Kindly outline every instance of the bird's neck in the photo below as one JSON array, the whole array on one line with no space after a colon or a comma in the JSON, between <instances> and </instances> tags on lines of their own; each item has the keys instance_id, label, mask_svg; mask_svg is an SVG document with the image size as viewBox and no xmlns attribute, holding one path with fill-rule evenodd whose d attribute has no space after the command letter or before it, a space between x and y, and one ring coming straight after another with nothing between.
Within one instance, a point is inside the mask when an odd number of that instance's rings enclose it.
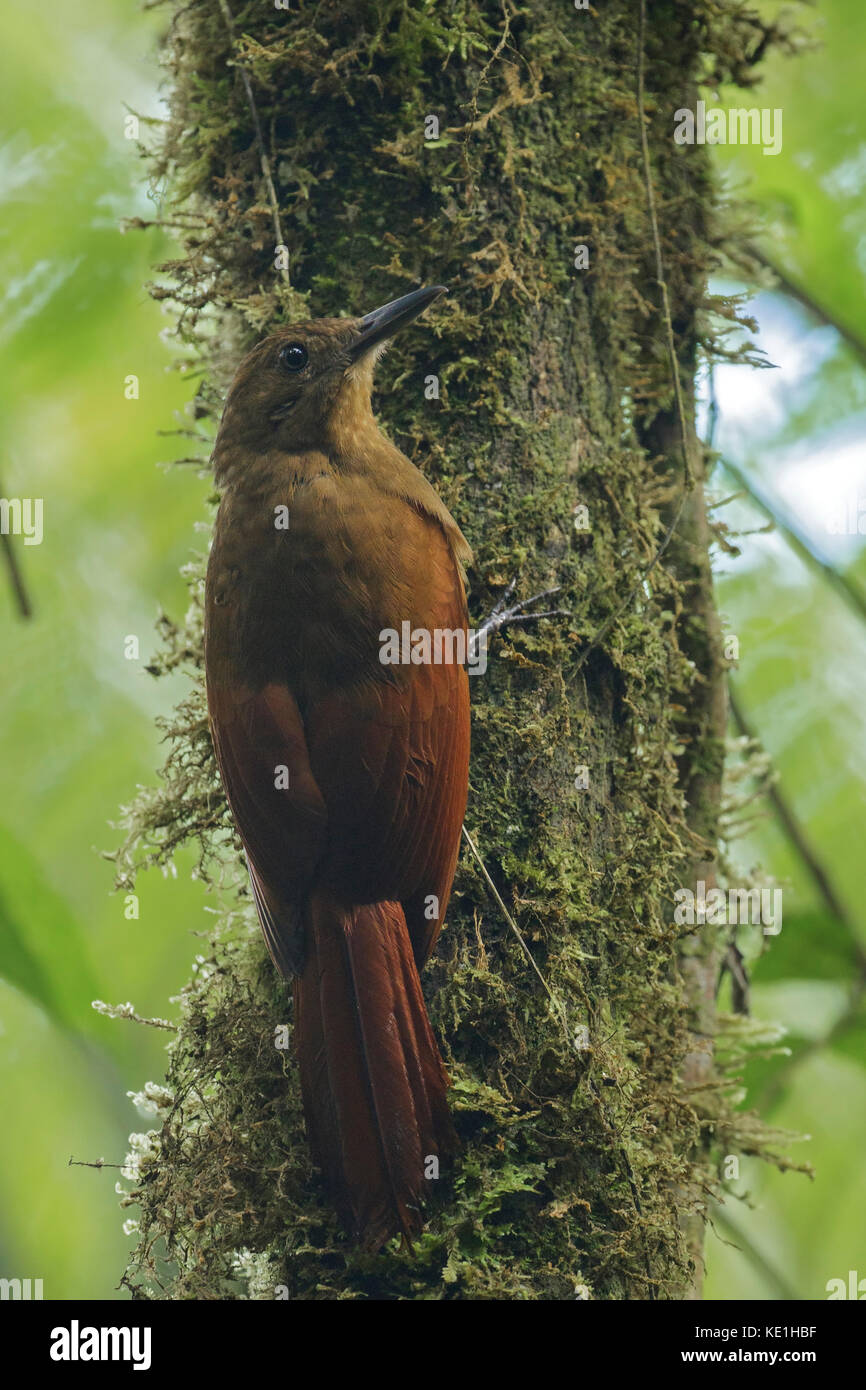
<instances>
[{"instance_id":1,"label":"bird's neck","mask_svg":"<svg viewBox=\"0 0 866 1390\"><path fill-rule=\"evenodd\" d=\"M349 372L323 423L323 441L327 451L337 462L351 467L388 445L377 424L371 406L371 382L369 372L358 370Z\"/></svg>"}]
</instances>

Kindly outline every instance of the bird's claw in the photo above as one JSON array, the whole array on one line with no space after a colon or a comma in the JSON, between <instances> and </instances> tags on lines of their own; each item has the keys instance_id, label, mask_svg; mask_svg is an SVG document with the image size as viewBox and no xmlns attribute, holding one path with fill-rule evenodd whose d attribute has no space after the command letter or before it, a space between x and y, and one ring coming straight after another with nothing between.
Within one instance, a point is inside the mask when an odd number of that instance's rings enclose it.
<instances>
[{"instance_id":1,"label":"bird's claw","mask_svg":"<svg viewBox=\"0 0 866 1390\"><path fill-rule=\"evenodd\" d=\"M474 645L477 651L478 646L496 632L509 625L525 624L547 618L562 616L571 617L569 610L558 609L529 612L531 606L560 592L560 586L555 586L542 591L509 607L509 601L513 595L517 584L516 575L510 582L488 617L475 632Z\"/></svg>"}]
</instances>

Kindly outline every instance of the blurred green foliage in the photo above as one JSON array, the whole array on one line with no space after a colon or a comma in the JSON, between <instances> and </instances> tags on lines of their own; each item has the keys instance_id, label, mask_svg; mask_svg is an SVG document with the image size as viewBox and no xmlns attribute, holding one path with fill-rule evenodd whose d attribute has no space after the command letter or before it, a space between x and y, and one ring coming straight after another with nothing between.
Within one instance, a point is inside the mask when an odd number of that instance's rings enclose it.
<instances>
[{"instance_id":1,"label":"blurred green foliage","mask_svg":"<svg viewBox=\"0 0 866 1390\"><path fill-rule=\"evenodd\" d=\"M46 11L19 4L7 16L0 181L4 310L0 327L0 493L45 499L43 545L16 548L35 612L29 624L19 619L4 575L0 601L9 650L0 741L7 793L0 808L0 1062L5 1115L0 1134L0 1274L43 1279L46 1298L112 1298L128 1246L109 1171L67 1166L68 1160L122 1162L130 1130L150 1127L123 1097L163 1074L165 1034L97 1014L91 1000L132 1001L143 1015L160 1015L188 973L208 901L181 855L176 879L152 873L139 882L139 917L129 921L101 853L118 842L109 823L137 783L151 783L161 759L153 718L172 709L184 683L145 674L160 605L177 614L187 601L178 570L204 538L194 533L208 485L184 468L160 473L157 462L184 453L183 439L165 438L192 392L160 340L161 314L143 287L166 248L160 232L118 234L120 218L153 215L135 143L123 136L127 109L157 116L155 17L109 0L86 0L61 27ZM749 1095L775 1122L812 1137L797 1153L815 1165L815 1181L743 1158L738 1179L708 1241L708 1298L824 1297L826 1280L865 1268L866 1032L862 996L866 924L862 843L866 794L863 619L778 534L740 537L741 558L719 554L719 594L727 630L739 639L738 697L780 772L780 789L839 897L844 920L830 910L798 851L763 801L730 852L741 883L760 865L785 887L784 929L753 968L752 1011L786 1026L789 1055L754 1060L746 1077ZM824 47L793 60L771 58L752 103L784 109L784 151L774 159L753 148L718 149L719 161L736 187L746 184L770 223L761 247L853 339L866 343L864 140L858 70L866 42L866 12L853 0L826 0L807 20ZM866 590L866 554L859 537L839 537L815 522L815 482L837 501L866 488L856 446L866 407L866 355L784 293L763 293L757 302L769 349L783 349L782 372L761 375L746 367L717 369L718 449L755 481L771 505L796 518L825 559ZM764 515L744 498L716 514L735 530L764 525ZM123 383L130 373L139 377L139 399L126 400ZM713 480L719 497L733 490L720 466ZM139 638L139 659L124 656L129 635ZM720 93L721 104L743 105L743 95Z\"/></svg>"},{"instance_id":2,"label":"blurred green foliage","mask_svg":"<svg viewBox=\"0 0 866 1390\"><path fill-rule=\"evenodd\" d=\"M785 1025L790 1056L754 1061L747 1070L748 1098L773 1122L811 1136L795 1153L815 1166L814 1182L742 1159L740 1180L727 1185L746 1202L726 1201L708 1244L707 1298L826 1297L825 1283L855 1267L866 1274L866 1174L861 1158L866 1130L866 1014L863 1007L866 924L863 837L866 820L866 715L862 691L866 634L863 616L777 533L741 537L741 558L720 558L718 592L727 630L739 639L739 669L732 678L739 702L772 758L781 794L836 896L844 920L830 907L798 849L765 802L755 809L766 814L730 847L742 883L759 863L784 889L785 925L753 968L752 1011ZM866 378L866 341L866 142L859 73L866 36L866 10L855 0L827 0L796 15L820 46L793 59L770 56L755 93L706 94L720 104L783 109L783 152L772 158L755 147L718 147L719 160L732 189L754 198L767 227L757 242L764 256L825 315L807 309L791 293L759 294L755 309L765 344L779 371L752 372L742 366L715 372L720 414L715 446L755 483L783 519L792 519L816 554L866 594L866 555L861 536L836 533L834 517L866 494L866 461L862 448ZM763 527L767 517L745 499L718 514L736 528ZM736 488L720 468L713 479L720 495Z\"/></svg>"},{"instance_id":3,"label":"blurred green foliage","mask_svg":"<svg viewBox=\"0 0 866 1390\"><path fill-rule=\"evenodd\" d=\"M115 1173L67 1166L68 1159L122 1161L129 1131L147 1127L123 1097L164 1070L164 1033L104 1018L90 1009L92 999L133 1000L142 1014L165 1013L167 997L188 974L196 927L205 925L202 893L182 863L176 880L154 875L140 884L140 920L125 920L123 898L111 896L112 870L99 854L119 840L109 823L138 782L151 782L161 758L153 716L170 708L182 686L145 675L160 604L176 612L187 602L178 569L189 557L207 485L183 469L161 474L156 461L182 453L175 438L158 439L191 394L158 336L165 322L143 287L164 247L154 233L118 235L121 217L152 214L135 143L124 138L125 105L156 114L155 21L122 4L90 1L60 26L45 8L18 5L7 16L0 173L3 225L0 253L5 302L0 329L0 491L7 496L44 498L44 539L40 546L15 545L35 616L26 624L17 617L4 572L0 593L7 650L0 743L5 789L0 818L0 1055L4 1112L0 1135L0 1272L43 1279L46 1298L111 1297L130 1244L112 1190ZM125 659L124 638L139 637L140 660ZM139 376L139 400L125 399L124 379Z\"/></svg>"}]
</instances>

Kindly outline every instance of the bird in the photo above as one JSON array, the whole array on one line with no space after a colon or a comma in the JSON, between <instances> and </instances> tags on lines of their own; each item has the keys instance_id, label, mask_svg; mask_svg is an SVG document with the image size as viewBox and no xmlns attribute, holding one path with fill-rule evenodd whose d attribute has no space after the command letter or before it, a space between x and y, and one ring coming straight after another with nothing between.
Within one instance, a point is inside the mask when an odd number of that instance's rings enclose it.
<instances>
[{"instance_id":1,"label":"bird","mask_svg":"<svg viewBox=\"0 0 866 1390\"><path fill-rule=\"evenodd\" d=\"M241 361L227 394L212 456L220 502L206 571L204 645L209 724L220 777L246 858L251 889L267 948L279 974L293 982L295 1047L308 1140L328 1195L351 1241L376 1253L394 1236L409 1244L422 1231L431 1184L458 1150L446 1094L450 1085L423 999L419 973L435 947L451 893L468 793L470 729L469 685L459 637L469 634L465 574L473 555L456 522L425 475L381 432L372 408L374 366L392 338L447 290L437 284L412 291L360 317L321 318L281 325ZM386 661L386 634L452 633L453 646L417 645Z\"/></svg>"}]
</instances>

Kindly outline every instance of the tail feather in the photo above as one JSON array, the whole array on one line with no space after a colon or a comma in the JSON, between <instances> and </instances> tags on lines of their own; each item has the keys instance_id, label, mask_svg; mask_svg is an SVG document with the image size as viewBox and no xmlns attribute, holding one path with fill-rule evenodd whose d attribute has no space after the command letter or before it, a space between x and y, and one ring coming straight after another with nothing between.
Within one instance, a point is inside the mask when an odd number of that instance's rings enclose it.
<instances>
[{"instance_id":1,"label":"tail feather","mask_svg":"<svg viewBox=\"0 0 866 1390\"><path fill-rule=\"evenodd\" d=\"M376 1250L393 1234L413 1235L421 1229L426 1164L431 1156L443 1157L454 1150L454 1137L446 1100L447 1078L428 1019L402 907L394 902L347 908L326 891L315 890L307 906L307 962L302 976L295 981L296 1033L303 1096L312 1148L336 1203L354 1236L370 1249Z\"/></svg>"}]
</instances>

